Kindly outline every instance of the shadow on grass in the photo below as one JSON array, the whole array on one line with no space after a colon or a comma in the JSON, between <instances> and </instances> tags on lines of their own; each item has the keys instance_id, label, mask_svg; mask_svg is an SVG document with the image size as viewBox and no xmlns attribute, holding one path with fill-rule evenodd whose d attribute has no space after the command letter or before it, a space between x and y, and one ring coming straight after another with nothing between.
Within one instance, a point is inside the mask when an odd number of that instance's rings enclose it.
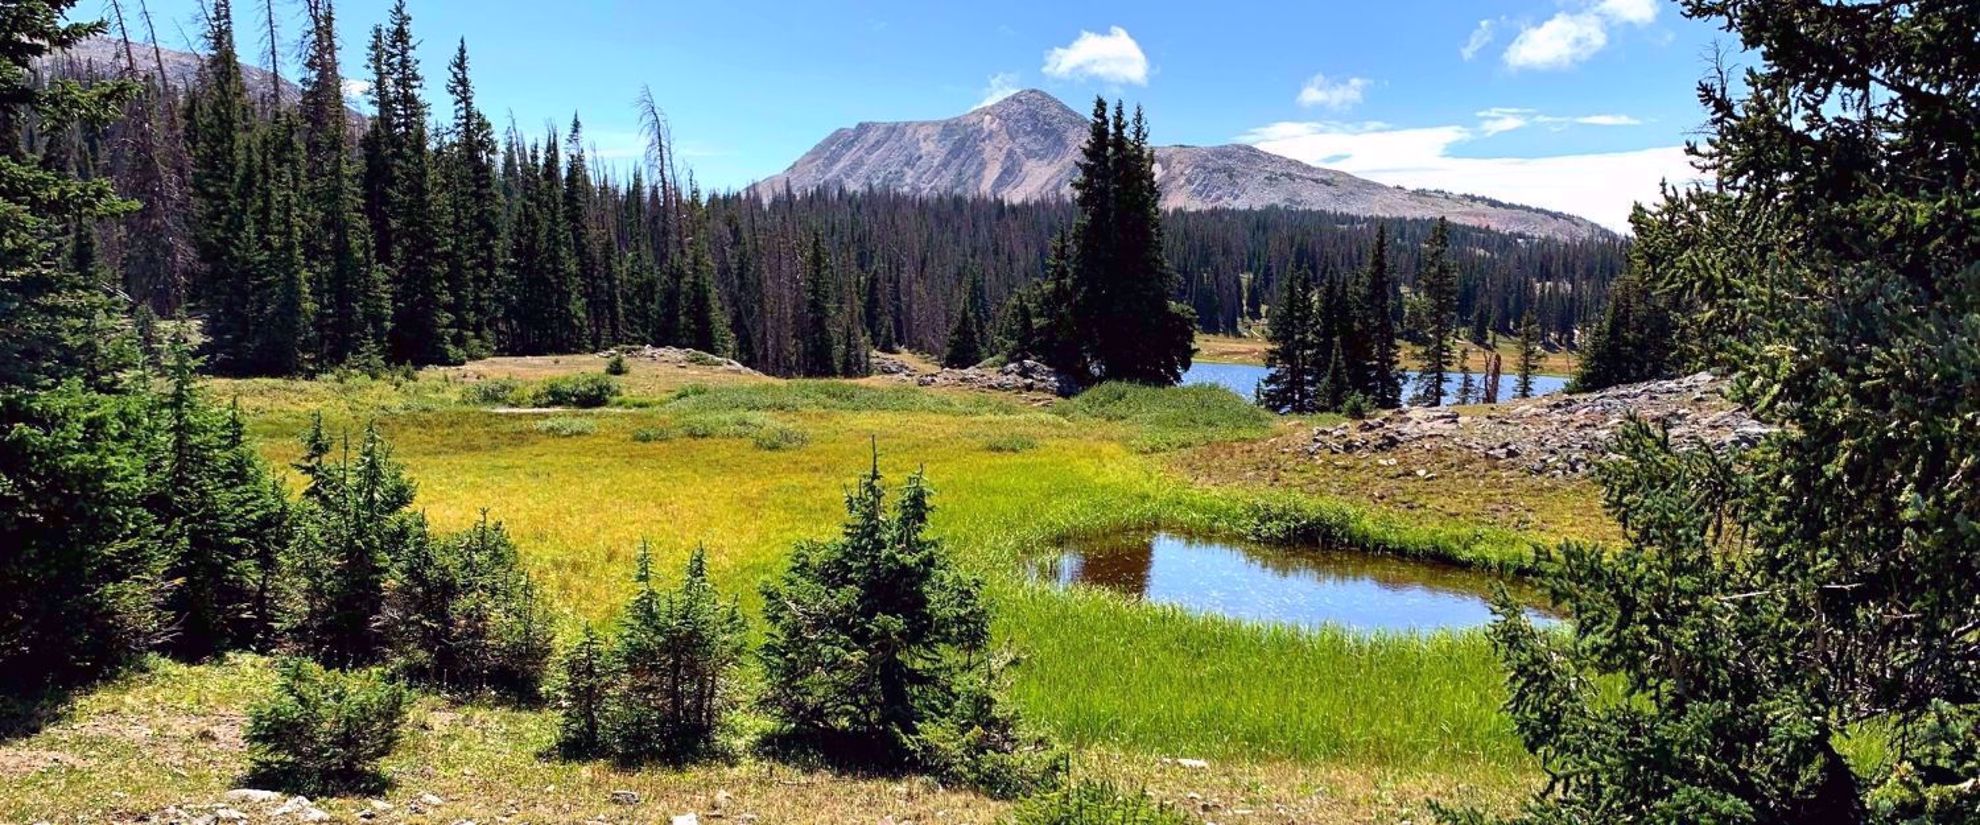
<instances>
[{"instance_id":1,"label":"shadow on grass","mask_svg":"<svg viewBox=\"0 0 1980 825\"><path fill-rule=\"evenodd\" d=\"M30 737L63 718L82 688L66 687L62 688L44 688L23 693L0 691L0 744Z\"/></svg>"}]
</instances>

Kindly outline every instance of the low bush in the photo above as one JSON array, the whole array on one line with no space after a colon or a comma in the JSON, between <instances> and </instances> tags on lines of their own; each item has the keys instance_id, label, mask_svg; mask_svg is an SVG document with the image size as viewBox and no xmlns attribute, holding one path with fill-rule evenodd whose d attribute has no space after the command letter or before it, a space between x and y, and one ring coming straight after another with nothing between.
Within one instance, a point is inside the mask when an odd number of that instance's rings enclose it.
<instances>
[{"instance_id":1,"label":"low bush","mask_svg":"<svg viewBox=\"0 0 1980 825\"><path fill-rule=\"evenodd\" d=\"M619 384L613 377L600 373L582 373L551 378L538 388L534 400L538 406L557 407L593 408L606 406L621 394L622 390Z\"/></svg>"},{"instance_id":2,"label":"low bush","mask_svg":"<svg viewBox=\"0 0 1980 825\"><path fill-rule=\"evenodd\" d=\"M757 448L769 451L778 451L802 448L810 442L809 434L803 430L787 425L774 423L755 432L752 436L752 442Z\"/></svg>"},{"instance_id":3,"label":"low bush","mask_svg":"<svg viewBox=\"0 0 1980 825\"><path fill-rule=\"evenodd\" d=\"M457 693L491 692L522 703L537 700L552 651L552 617L520 563L517 549L500 523L490 521L485 512L475 526L459 534L416 541L394 559L379 623L389 643L395 669L412 681Z\"/></svg>"},{"instance_id":4,"label":"low bush","mask_svg":"<svg viewBox=\"0 0 1980 825\"><path fill-rule=\"evenodd\" d=\"M623 376L629 373L629 368L623 353L615 353L608 358L608 360L604 369L605 374L612 376Z\"/></svg>"},{"instance_id":5,"label":"low bush","mask_svg":"<svg viewBox=\"0 0 1980 825\"><path fill-rule=\"evenodd\" d=\"M1140 793L1124 793L1111 784L1096 782L1080 782L1028 798L1018 804L1002 822L1006 825L1190 825L1195 821L1183 812Z\"/></svg>"},{"instance_id":6,"label":"low bush","mask_svg":"<svg viewBox=\"0 0 1980 825\"><path fill-rule=\"evenodd\" d=\"M736 696L735 673L745 650L746 625L736 601L722 601L707 578L705 552L698 548L690 559L680 588L664 594L655 588L650 571L651 553L642 546L635 577L639 588L626 608L610 646L590 631L565 660L564 710L559 728L559 751L572 759L607 755L626 765L658 761L684 763L716 752L719 733Z\"/></svg>"},{"instance_id":7,"label":"low bush","mask_svg":"<svg viewBox=\"0 0 1980 825\"><path fill-rule=\"evenodd\" d=\"M274 695L251 707L245 733L250 755L250 775L256 785L264 785L299 794L326 795L379 792L387 784L377 764L395 748L412 701L412 693L385 678L379 670L344 672L328 670L304 659L288 659L279 665L279 680Z\"/></svg>"},{"instance_id":8,"label":"low bush","mask_svg":"<svg viewBox=\"0 0 1980 825\"><path fill-rule=\"evenodd\" d=\"M765 683L762 706L779 728L777 740L842 765L923 770L998 795L1017 795L1049 783L1057 765L1038 741L1019 734L1015 714L1000 704L994 688L996 668L986 668L991 621L980 581L959 570L940 543L925 536L931 494L921 474L912 475L891 511L876 468L844 499L848 516L839 539L798 544L786 573L763 589L768 632L760 651Z\"/></svg>"},{"instance_id":9,"label":"low bush","mask_svg":"<svg viewBox=\"0 0 1980 825\"><path fill-rule=\"evenodd\" d=\"M597 428L596 422L590 418L568 417L554 417L539 421L534 426L535 431L559 437L570 437L595 433Z\"/></svg>"},{"instance_id":10,"label":"low bush","mask_svg":"<svg viewBox=\"0 0 1980 825\"><path fill-rule=\"evenodd\" d=\"M681 433L691 438L748 437L773 424L767 416L751 412L730 412L693 415L683 419L680 424Z\"/></svg>"},{"instance_id":11,"label":"low bush","mask_svg":"<svg viewBox=\"0 0 1980 825\"><path fill-rule=\"evenodd\" d=\"M1038 444L1037 439L1029 435L1021 434L1007 434L992 437L983 441L983 446L987 451L999 453L1018 453L1028 451L1036 448Z\"/></svg>"},{"instance_id":12,"label":"low bush","mask_svg":"<svg viewBox=\"0 0 1980 825\"><path fill-rule=\"evenodd\" d=\"M678 428L670 426L666 427L646 427L635 429L631 435L633 441L641 443L648 443L672 440L680 434Z\"/></svg>"},{"instance_id":13,"label":"low bush","mask_svg":"<svg viewBox=\"0 0 1980 825\"><path fill-rule=\"evenodd\" d=\"M518 403L522 395L520 382L512 379L496 378L469 383L461 391L462 402L476 406L506 406Z\"/></svg>"}]
</instances>

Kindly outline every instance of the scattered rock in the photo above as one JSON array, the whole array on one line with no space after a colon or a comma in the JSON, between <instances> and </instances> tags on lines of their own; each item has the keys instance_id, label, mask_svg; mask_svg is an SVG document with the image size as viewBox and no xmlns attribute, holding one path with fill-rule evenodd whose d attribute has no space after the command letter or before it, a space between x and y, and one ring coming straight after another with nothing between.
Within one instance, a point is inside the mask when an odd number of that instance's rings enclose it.
<instances>
[{"instance_id":1,"label":"scattered rock","mask_svg":"<svg viewBox=\"0 0 1980 825\"><path fill-rule=\"evenodd\" d=\"M671 818L670 825L699 825L699 817L694 813L690 812L685 814L676 815Z\"/></svg>"},{"instance_id":2,"label":"scattered rock","mask_svg":"<svg viewBox=\"0 0 1980 825\"><path fill-rule=\"evenodd\" d=\"M1071 380L1060 375L1050 367L1036 361L1021 360L1006 364L995 370L972 367L962 369L948 368L932 374L901 374L895 376L902 380L911 380L922 387L956 387L1020 393L1047 393L1060 396L1071 395L1077 388Z\"/></svg>"},{"instance_id":3,"label":"scattered rock","mask_svg":"<svg viewBox=\"0 0 1980 825\"><path fill-rule=\"evenodd\" d=\"M264 804L276 802L283 799L283 794L271 790L242 788L230 790L223 794L223 799L228 802L238 804Z\"/></svg>"},{"instance_id":4,"label":"scattered rock","mask_svg":"<svg viewBox=\"0 0 1980 825\"><path fill-rule=\"evenodd\" d=\"M212 813L212 818L217 822L243 822L247 821L249 817L243 812L227 807L216 808Z\"/></svg>"},{"instance_id":5,"label":"scattered rock","mask_svg":"<svg viewBox=\"0 0 1980 825\"><path fill-rule=\"evenodd\" d=\"M899 356L882 352L876 350L869 353L869 363L874 374L878 375L911 377L919 372L914 365Z\"/></svg>"},{"instance_id":6,"label":"scattered rock","mask_svg":"<svg viewBox=\"0 0 1980 825\"><path fill-rule=\"evenodd\" d=\"M1179 758L1174 761L1180 767L1191 770L1202 770L1209 768L1209 764L1206 760L1191 758Z\"/></svg>"},{"instance_id":7,"label":"scattered rock","mask_svg":"<svg viewBox=\"0 0 1980 825\"><path fill-rule=\"evenodd\" d=\"M1753 446L1776 429L1758 421L1723 397L1725 383L1706 372L1678 379L1619 386L1587 394L1555 395L1506 403L1479 415L1463 416L1448 408L1411 408L1315 431L1309 454L1373 454L1437 448L1454 449L1519 466L1534 474L1565 476L1585 474L1607 456L1611 440L1630 415L1669 428L1674 444L1737 450ZM1419 468L1413 473L1424 480L1436 474ZM1395 458L1378 459L1379 466L1395 467Z\"/></svg>"},{"instance_id":8,"label":"scattered rock","mask_svg":"<svg viewBox=\"0 0 1980 825\"><path fill-rule=\"evenodd\" d=\"M331 816L316 806L308 798L296 795L270 813L272 817L287 817L299 822L310 823L329 821Z\"/></svg>"},{"instance_id":9,"label":"scattered rock","mask_svg":"<svg viewBox=\"0 0 1980 825\"><path fill-rule=\"evenodd\" d=\"M725 790L718 790L714 795L711 801L711 809L714 811L724 811L729 807L733 800L732 794Z\"/></svg>"},{"instance_id":10,"label":"scattered rock","mask_svg":"<svg viewBox=\"0 0 1980 825\"><path fill-rule=\"evenodd\" d=\"M676 367L700 366L727 372L746 375L762 374L732 359L725 358L694 349L673 347L629 346L597 353L600 358L609 358L616 354L628 359L643 360Z\"/></svg>"},{"instance_id":11,"label":"scattered rock","mask_svg":"<svg viewBox=\"0 0 1980 825\"><path fill-rule=\"evenodd\" d=\"M640 803L641 799L640 795L636 792L631 790L613 790L610 795L610 799L614 804L625 805L636 805Z\"/></svg>"},{"instance_id":12,"label":"scattered rock","mask_svg":"<svg viewBox=\"0 0 1980 825\"><path fill-rule=\"evenodd\" d=\"M423 793L414 800L423 805L430 807L437 807L445 804L445 800L437 795L430 793Z\"/></svg>"}]
</instances>

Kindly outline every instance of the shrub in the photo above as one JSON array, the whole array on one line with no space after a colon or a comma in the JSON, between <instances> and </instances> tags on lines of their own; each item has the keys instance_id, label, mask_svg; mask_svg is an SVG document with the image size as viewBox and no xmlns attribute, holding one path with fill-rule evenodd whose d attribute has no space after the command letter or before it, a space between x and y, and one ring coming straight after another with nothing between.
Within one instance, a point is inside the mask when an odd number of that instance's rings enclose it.
<instances>
[{"instance_id":1,"label":"shrub","mask_svg":"<svg viewBox=\"0 0 1980 825\"><path fill-rule=\"evenodd\" d=\"M1016 773L1013 766L991 761L1021 750L1014 719L999 709L988 684L971 682L984 668L990 617L981 597L981 583L958 570L939 543L924 536L930 511L929 490L920 473L909 478L891 515L886 510L881 478L875 468L846 499L848 517L838 540L800 543L783 578L765 588L765 615L770 627L761 652L767 688L761 701L787 741L844 764L918 768L969 781L990 779L992 792L1028 784L1001 778Z\"/></svg>"},{"instance_id":2,"label":"shrub","mask_svg":"<svg viewBox=\"0 0 1980 825\"><path fill-rule=\"evenodd\" d=\"M604 373L611 376L623 376L628 374L629 370L624 354L615 352L609 358L604 369Z\"/></svg>"},{"instance_id":3,"label":"shrub","mask_svg":"<svg viewBox=\"0 0 1980 825\"><path fill-rule=\"evenodd\" d=\"M671 427L648 427L635 429L631 435L633 441L643 443L666 441L675 438L678 434L678 429Z\"/></svg>"},{"instance_id":4,"label":"shrub","mask_svg":"<svg viewBox=\"0 0 1980 825\"><path fill-rule=\"evenodd\" d=\"M610 666L603 643L588 624L580 641L563 659L562 707L557 745L558 750L565 758L587 758L605 753L604 717L610 677Z\"/></svg>"},{"instance_id":5,"label":"shrub","mask_svg":"<svg viewBox=\"0 0 1980 825\"><path fill-rule=\"evenodd\" d=\"M623 392L617 381L609 375L597 373L581 373L576 375L561 376L548 380L537 390L535 401L538 406L588 408L604 407Z\"/></svg>"},{"instance_id":6,"label":"shrub","mask_svg":"<svg viewBox=\"0 0 1980 825\"><path fill-rule=\"evenodd\" d=\"M596 422L588 418L568 417L552 417L537 422L534 427L535 431L559 437L570 437L593 434L597 428Z\"/></svg>"},{"instance_id":7,"label":"shrub","mask_svg":"<svg viewBox=\"0 0 1980 825\"><path fill-rule=\"evenodd\" d=\"M288 659L279 666L280 675L275 694L250 709L245 735L250 749L250 774L257 782L299 794L322 795L378 792L386 783L376 764L395 748L412 701L410 692L384 678L378 670L343 672L327 670L305 659Z\"/></svg>"},{"instance_id":8,"label":"shrub","mask_svg":"<svg viewBox=\"0 0 1980 825\"><path fill-rule=\"evenodd\" d=\"M520 383L514 379L496 378L483 380L468 384L462 389L461 396L464 403L476 406L506 406L516 404L522 395Z\"/></svg>"},{"instance_id":9,"label":"shrub","mask_svg":"<svg viewBox=\"0 0 1980 825\"><path fill-rule=\"evenodd\" d=\"M611 755L625 763L656 761L683 762L714 752L721 724L734 698L733 675L744 651L746 625L736 602L722 602L707 577L705 551L698 547L690 557L681 586L666 595L655 590L650 573L650 552L642 547L635 576L640 588L623 615L613 651L611 687L605 705L606 741Z\"/></svg>"},{"instance_id":10,"label":"shrub","mask_svg":"<svg viewBox=\"0 0 1980 825\"><path fill-rule=\"evenodd\" d=\"M1005 825L1190 825L1194 820L1178 810L1138 793L1124 793L1109 783L1079 782L1066 787L1029 798L1018 804L1003 821Z\"/></svg>"},{"instance_id":11,"label":"shrub","mask_svg":"<svg viewBox=\"0 0 1980 825\"><path fill-rule=\"evenodd\" d=\"M1340 409L1340 413L1350 419L1359 420L1366 418L1370 410L1370 406L1365 396L1358 393L1351 393L1344 401Z\"/></svg>"},{"instance_id":12,"label":"shrub","mask_svg":"<svg viewBox=\"0 0 1980 825\"><path fill-rule=\"evenodd\" d=\"M446 690L471 692L489 690L520 702L537 700L552 648L551 616L520 564L515 545L499 522L490 522L485 511L475 526L455 536L418 541L395 561L380 622L391 647L396 669L408 678Z\"/></svg>"},{"instance_id":13,"label":"shrub","mask_svg":"<svg viewBox=\"0 0 1980 825\"><path fill-rule=\"evenodd\" d=\"M736 437L751 436L772 424L771 420L762 414L751 412L732 412L728 413L701 414L690 416L681 421L681 432L691 438Z\"/></svg>"},{"instance_id":14,"label":"shrub","mask_svg":"<svg viewBox=\"0 0 1980 825\"><path fill-rule=\"evenodd\" d=\"M777 451L801 448L809 443L810 437L805 431L788 425L780 424L773 424L756 431L752 436L752 442L757 448L769 451Z\"/></svg>"},{"instance_id":15,"label":"shrub","mask_svg":"<svg viewBox=\"0 0 1980 825\"><path fill-rule=\"evenodd\" d=\"M1005 434L986 439L983 443L983 448L991 452L1002 453L1018 453L1028 451L1037 447L1037 439L1031 436L1022 434Z\"/></svg>"}]
</instances>

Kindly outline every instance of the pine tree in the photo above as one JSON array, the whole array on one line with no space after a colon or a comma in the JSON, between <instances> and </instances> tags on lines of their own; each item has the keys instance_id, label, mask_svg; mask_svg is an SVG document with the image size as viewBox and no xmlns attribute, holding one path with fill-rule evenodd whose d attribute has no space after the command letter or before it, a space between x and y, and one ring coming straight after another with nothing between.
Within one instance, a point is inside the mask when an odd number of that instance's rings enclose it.
<instances>
[{"instance_id":1,"label":"pine tree","mask_svg":"<svg viewBox=\"0 0 1980 825\"><path fill-rule=\"evenodd\" d=\"M230 0L215 0L207 16L207 59L202 63L195 91L188 97L186 124L195 210L194 235L197 259L203 266L196 280L195 296L206 312L205 332L213 370L234 374L248 374L258 371L254 337L260 319L264 269L259 253L261 227L254 222L260 159L252 146L252 118L236 52Z\"/></svg>"},{"instance_id":2,"label":"pine tree","mask_svg":"<svg viewBox=\"0 0 1980 825\"><path fill-rule=\"evenodd\" d=\"M1269 409L1290 414L1309 414L1321 409L1316 393L1323 367L1319 362L1317 307L1310 270L1301 267L1282 280L1279 298L1271 307L1267 336L1269 345L1264 359L1268 372L1258 390L1258 402Z\"/></svg>"},{"instance_id":3,"label":"pine tree","mask_svg":"<svg viewBox=\"0 0 1980 825\"><path fill-rule=\"evenodd\" d=\"M732 347L732 337L728 325L728 316L722 305L715 281L715 266L710 254L706 212L697 191L687 201L686 230L689 234L685 259L686 277L681 286L681 312L679 345L718 355L727 355Z\"/></svg>"},{"instance_id":4,"label":"pine tree","mask_svg":"<svg viewBox=\"0 0 1980 825\"><path fill-rule=\"evenodd\" d=\"M1641 263L1648 252L1634 249L1631 255L1637 267L1617 281L1612 287L1600 321L1594 327L1574 381L1575 391L1591 391L1617 385L1672 377L1678 367L1675 340L1675 321L1661 300L1648 289Z\"/></svg>"},{"instance_id":5,"label":"pine tree","mask_svg":"<svg viewBox=\"0 0 1980 825\"><path fill-rule=\"evenodd\" d=\"M837 373L840 362L838 335L835 323L834 270L820 233L813 230L804 266L804 303L798 339L798 373L805 376L831 376Z\"/></svg>"},{"instance_id":6,"label":"pine tree","mask_svg":"<svg viewBox=\"0 0 1980 825\"><path fill-rule=\"evenodd\" d=\"M987 333L983 305L983 286L980 270L972 268L963 280L963 288L957 300L953 323L942 360L943 366L953 368L965 368L975 366L986 358Z\"/></svg>"},{"instance_id":7,"label":"pine tree","mask_svg":"<svg viewBox=\"0 0 1980 825\"><path fill-rule=\"evenodd\" d=\"M237 414L231 417L212 407L198 392L194 358L183 342L173 342L167 356L168 389L159 401L160 442L153 463L148 507L157 519L168 556L166 576L174 585L163 607L175 630L166 645L174 653L195 661L230 650L257 647L269 641L278 550L287 538L287 504L280 488L246 440Z\"/></svg>"},{"instance_id":8,"label":"pine tree","mask_svg":"<svg viewBox=\"0 0 1980 825\"><path fill-rule=\"evenodd\" d=\"M0 227L0 364L0 533L7 541L0 558L0 700L39 700L47 689L76 685L134 664L163 629L157 606L164 592L157 532L142 502L148 485L143 464L151 427L140 388L127 380L131 352L96 281L63 261L61 244L78 223L125 215L136 205L118 198L107 178L82 180L44 159L23 132L36 119L49 128L107 122L137 90L128 82L37 85L32 67L38 58L103 32L101 23L61 23L74 4L68 0L21 0L0 13L0 146Z\"/></svg>"},{"instance_id":9,"label":"pine tree","mask_svg":"<svg viewBox=\"0 0 1980 825\"><path fill-rule=\"evenodd\" d=\"M863 315L868 336L875 350L886 353L898 352L899 348L894 335L894 320L892 312L892 290L883 270L876 269L867 273L863 281Z\"/></svg>"},{"instance_id":10,"label":"pine tree","mask_svg":"<svg viewBox=\"0 0 1980 825\"><path fill-rule=\"evenodd\" d=\"M765 618L770 630L760 651L766 678L765 707L787 735L827 751L827 755L859 764L911 765L924 727L949 713L959 679L982 657L989 639L988 615L980 595L980 584L956 569L941 545L924 535L930 510L929 490L921 474L911 476L890 514L877 465L846 498L847 519L840 537L830 542L804 542L797 547L786 574L765 588Z\"/></svg>"},{"instance_id":11,"label":"pine tree","mask_svg":"<svg viewBox=\"0 0 1980 825\"><path fill-rule=\"evenodd\" d=\"M603 754L606 748L605 717L613 669L604 644L588 623L579 641L565 656L563 662L563 707L560 717L557 745L559 753L567 758L589 758Z\"/></svg>"},{"instance_id":12,"label":"pine tree","mask_svg":"<svg viewBox=\"0 0 1980 825\"><path fill-rule=\"evenodd\" d=\"M453 101L454 114L445 166L444 209L449 221L450 246L448 288L453 301L450 310L460 331L463 350L472 355L491 353L494 342L494 311L502 251L502 199L497 187L495 164L496 147L493 128L476 104L466 44L462 39L449 66L447 90Z\"/></svg>"},{"instance_id":13,"label":"pine tree","mask_svg":"<svg viewBox=\"0 0 1980 825\"><path fill-rule=\"evenodd\" d=\"M317 301L318 364L328 367L381 361L390 300L383 274L374 266L369 227L362 214L362 202L351 160L341 72L339 68L334 10L329 0L309 0L311 27L300 103L304 150L303 250L314 271L309 289Z\"/></svg>"},{"instance_id":14,"label":"pine tree","mask_svg":"<svg viewBox=\"0 0 1980 825\"><path fill-rule=\"evenodd\" d=\"M732 679L743 654L745 625L737 604L720 600L708 578L705 551L699 548L691 555L681 587L672 593L660 593L653 584L650 550L642 544L635 577L637 592L623 613L612 655L615 668L606 710L607 740L614 756L624 762L687 761L712 753L724 717L735 695Z\"/></svg>"},{"instance_id":15,"label":"pine tree","mask_svg":"<svg viewBox=\"0 0 1980 825\"><path fill-rule=\"evenodd\" d=\"M1131 128L1122 107L1116 104L1110 121L1105 101L1096 98L1089 137L1079 160L1073 198L1078 211L1070 264L1071 310L1083 359L1053 365L1087 384L1106 379L1171 385L1179 380L1193 353L1194 318L1191 310L1168 300L1175 278L1163 255L1160 203L1145 123L1138 109Z\"/></svg>"},{"instance_id":16,"label":"pine tree","mask_svg":"<svg viewBox=\"0 0 1980 825\"><path fill-rule=\"evenodd\" d=\"M1529 309L1522 318L1518 336L1518 357L1516 369L1516 398L1532 398L1534 386L1534 376L1544 352L1541 347L1541 333L1533 312Z\"/></svg>"},{"instance_id":17,"label":"pine tree","mask_svg":"<svg viewBox=\"0 0 1980 825\"><path fill-rule=\"evenodd\" d=\"M409 14L402 0L395 4L383 33L373 35L374 62L384 87L373 91L379 106L373 125L375 137L367 147L379 155L368 163L377 168L381 218L388 231L378 237L381 259L389 263L392 282L393 309L387 338L390 357L397 362L419 365L460 363L458 334L447 289L447 238L441 219L428 130L429 109L425 102Z\"/></svg>"},{"instance_id":18,"label":"pine tree","mask_svg":"<svg viewBox=\"0 0 1980 825\"><path fill-rule=\"evenodd\" d=\"M571 253L571 266L582 297L588 346L596 350L619 342L622 323L617 286L600 254L602 242L593 220L594 190L583 144L582 124L574 114L567 140L565 177L562 193L564 203L563 212Z\"/></svg>"},{"instance_id":19,"label":"pine tree","mask_svg":"<svg viewBox=\"0 0 1980 825\"><path fill-rule=\"evenodd\" d=\"M289 635L299 649L324 664L339 667L363 666L377 662L385 651L378 617L384 603L386 579L394 561L416 551L429 540L423 519L409 510L416 490L375 427L367 427L355 459L348 457L348 439L343 446L346 458L331 461L329 454L334 445L318 416L304 438L305 452L295 468L308 482L296 514L296 532L290 555L296 571L290 578L298 587L296 612L290 619Z\"/></svg>"},{"instance_id":20,"label":"pine tree","mask_svg":"<svg viewBox=\"0 0 1980 825\"><path fill-rule=\"evenodd\" d=\"M1422 341L1416 402L1429 406L1443 405L1445 398L1445 383L1453 363L1452 340L1455 332L1457 289L1455 268L1449 259L1448 221L1440 217L1424 247L1415 287L1422 300L1423 315L1419 332Z\"/></svg>"}]
</instances>

